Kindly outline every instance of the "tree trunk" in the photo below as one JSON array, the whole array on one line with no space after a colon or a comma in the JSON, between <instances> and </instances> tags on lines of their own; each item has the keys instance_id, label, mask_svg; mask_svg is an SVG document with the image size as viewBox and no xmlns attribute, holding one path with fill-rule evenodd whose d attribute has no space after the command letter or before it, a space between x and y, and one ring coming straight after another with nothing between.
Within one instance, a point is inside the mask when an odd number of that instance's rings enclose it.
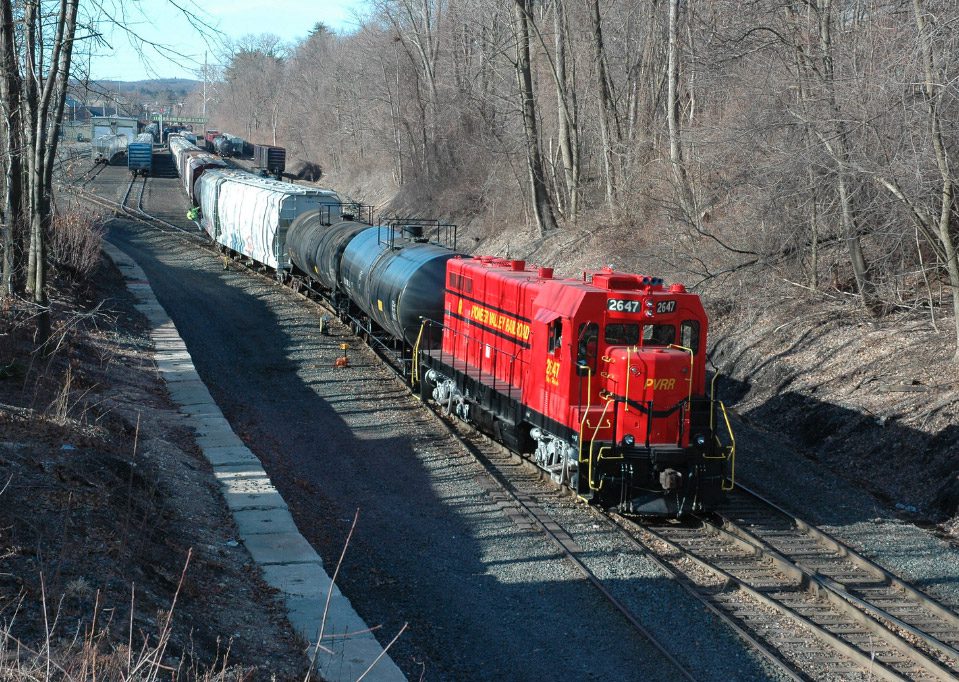
<instances>
[{"instance_id":1,"label":"tree trunk","mask_svg":"<svg viewBox=\"0 0 959 682\"><path fill-rule=\"evenodd\" d=\"M594 60L596 64L599 98L599 122L602 141L605 178L606 201L611 212L615 210L617 202L618 186L616 161L614 151L614 134L612 128L613 122L612 101L606 67L605 51L603 41L600 11L598 0L593 0L591 14L593 38ZM616 137L618 142L618 133Z\"/></svg>"},{"instance_id":2,"label":"tree trunk","mask_svg":"<svg viewBox=\"0 0 959 682\"><path fill-rule=\"evenodd\" d=\"M688 221L698 230L699 222L695 200L684 163L681 139L678 89L679 77L678 28L679 0L670 0L668 24L668 50L667 119L671 167L681 207Z\"/></svg>"},{"instance_id":3,"label":"tree trunk","mask_svg":"<svg viewBox=\"0 0 959 682\"><path fill-rule=\"evenodd\" d=\"M556 66L556 86L558 105L558 129L559 147L563 162L568 202L567 218L575 224L579 208L579 180L580 176L579 145L577 126L577 106L575 88L575 82L569 88L570 78L568 72L566 56L566 42L568 38L567 20L563 0L554 0L554 23Z\"/></svg>"},{"instance_id":4,"label":"tree trunk","mask_svg":"<svg viewBox=\"0 0 959 682\"><path fill-rule=\"evenodd\" d=\"M939 216L936 224L952 292L954 323L957 334L957 348L952 359L959 364L959 256L950 231L950 224L954 198L954 186L950 169L950 160L943 136L940 106L942 81L936 77L932 46L925 28L925 17L920 0L913 0L913 4L924 76L923 92L927 107L929 125L937 166L942 180Z\"/></svg>"},{"instance_id":5,"label":"tree trunk","mask_svg":"<svg viewBox=\"0 0 959 682\"><path fill-rule=\"evenodd\" d=\"M41 311L38 317L37 338L41 345L48 341L50 330L50 318L46 293L46 233L51 217L52 174L59 133L59 120L62 116L68 83L79 0L61 0L58 13L49 66L45 74L42 59L43 50L38 47L38 37L42 43L44 37L39 24L39 3L35 0L27 4L25 15L25 76L24 101L28 115L25 127L27 142L26 150L28 162L28 224L30 232L30 247L27 282L27 288Z\"/></svg>"},{"instance_id":6,"label":"tree trunk","mask_svg":"<svg viewBox=\"0 0 959 682\"><path fill-rule=\"evenodd\" d=\"M536 220L538 233L542 236L558 228L545 178L536 114L530 61L529 0L514 0L514 12L517 42L517 57L516 68L526 142L527 162L532 189L534 214Z\"/></svg>"},{"instance_id":7,"label":"tree trunk","mask_svg":"<svg viewBox=\"0 0 959 682\"><path fill-rule=\"evenodd\" d=\"M22 159L20 149L22 118L20 104L20 87L14 33L12 0L0 0L0 61L3 70L0 74L0 114L4 118L2 152L4 157L3 202L0 206L0 221L2 225L2 266L0 270L0 296L12 296L15 292L16 249L18 229L22 216Z\"/></svg>"},{"instance_id":8,"label":"tree trunk","mask_svg":"<svg viewBox=\"0 0 959 682\"><path fill-rule=\"evenodd\" d=\"M840 221L858 292L865 308L871 314L879 314L882 308L875 295L875 289L866 259L862 250L855 210L849 189L850 161L848 130L837 100L833 57L831 0L817 0L819 24L819 40L823 82L833 123L832 142L826 145L837 165L837 190L840 203Z\"/></svg>"}]
</instances>

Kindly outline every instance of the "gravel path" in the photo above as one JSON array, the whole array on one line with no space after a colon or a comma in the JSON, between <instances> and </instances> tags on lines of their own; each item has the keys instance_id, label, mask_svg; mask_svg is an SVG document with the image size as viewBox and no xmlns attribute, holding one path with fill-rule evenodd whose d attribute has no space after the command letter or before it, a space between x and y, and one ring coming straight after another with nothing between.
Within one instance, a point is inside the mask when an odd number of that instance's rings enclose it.
<instances>
[{"instance_id":1,"label":"gravel path","mask_svg":"<svg viewBox=\"0 0 959 682\"><path fill-rule=\"evenodd\" d=\"M316 308L277 286L233 269L227 271L209 254L135 224L116 221L109 238L140 263L187 344L197 368L235 430L258 455L287 501L301 530L330 566L335 565L356 508L361 516L339 582L367 623L383 624L378 639L385 642L407 621L411 627L390 652L409 677L433 679L674 679L661 657L564 562L545 538L514 524L476 483L481 470L357 340L336 329L332 338L318 334ZM698 659L703 679L763 678L765 669L741 651L742 645L701 613L701 608L668 586L668 581L628 555L610 570L646 597L642 612L658 620L659 632L682 657ZM173 186L166 193L157 180L145 203L183 201ZM333 370L341 342L351 343L349 368ZM583 520L589 512L570 509Z\"/></svg>"}]
</instances>

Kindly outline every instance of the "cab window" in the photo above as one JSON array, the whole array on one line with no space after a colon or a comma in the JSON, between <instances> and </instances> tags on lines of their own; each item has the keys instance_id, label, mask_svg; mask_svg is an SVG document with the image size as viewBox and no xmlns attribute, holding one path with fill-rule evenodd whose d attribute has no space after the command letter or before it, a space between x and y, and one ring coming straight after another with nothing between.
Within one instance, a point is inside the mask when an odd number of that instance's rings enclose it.
<instances>
[{"instance_id":1,"label":"cab window","mask_svg":"<svg viewBox=\"0 0 959 682\"><path fill-rule=\"evenodd\" d=\"M653 324L654 325L644 325L642 336L644 346L666 346L675 343L675 339L676 331L674 326Z\"/></svg>"},{"instance_id":2,"label":"cab window","mask_svg":"<svg viewBox=\"0 0 959 682\"><path fill-rule=\"evenodd\" d=\"M550 323L549 327L548 344L548 351L552 353L559 349L562 344L562 320L558 319Z\"/></svg>"},{"instance_id":3,"label":"cab window","mask_svg":"<svg viewBox=\"0 0 959 682\"><path fill-rule=\"evenodd\" d=\"M577 367L587 367L594 372L596 368L596 360L598 351L599 325L594 322L580 324L577 337L578 338L577 349Z\"/></svg>"},{"instance_id":4,"label":"cab window","mask_svg":"<svg viewBox=\"0 0 959 682\"><path fill-rule=\"evenodd\" d=\"M639 325L632 323L626 323L622 324L606 324L604 340L609 345L634 345L638 344L639 338Z\"/></svg>"},{"instance_id":5,"label":"cab window","mask_svg":"<svg viewBox=\"0 0 959 682\"><path fill-rule=\"evenodd\" d=\"M700 336L700 325L698 321L694 320L689 320L682 322L680 331L681 337L680 345L685 347L691 349L694 355L698 353Z\"/></svg>"}]
</instances>

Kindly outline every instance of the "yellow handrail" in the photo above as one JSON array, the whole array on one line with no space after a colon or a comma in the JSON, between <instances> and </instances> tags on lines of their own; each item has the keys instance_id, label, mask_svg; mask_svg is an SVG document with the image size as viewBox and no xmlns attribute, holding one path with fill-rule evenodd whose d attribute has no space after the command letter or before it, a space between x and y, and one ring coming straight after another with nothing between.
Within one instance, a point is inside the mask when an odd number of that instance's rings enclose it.
<instances>
[{"instance_id":1,"label":"yellow handrail","mask_svg":"<svg viewBox=\"0 0 959 682\"><path fill-rule=\"evenodd\" d=\"M411 387L415 387L419 383L418 368L419 349L424 329L428 321L424 319L421 323L416 342L413 349L413 359L411 365Z\"/></svg>"},{"instance_id":2,"label":"yellow handrail","mask_svg":"<svg viewBox=\"0 0 959 682\"><path fill-rule=\"evenodd\" d=\"M587 403L581 419L578 445L577 462L582 464L582 453L584 430L584 424L586 423L591 405L591 379L592 373L591 368L587 366Z\"/></svg>"},{"instance_id":3,"label":"yellow handrail","mask_svg":"<svg viewBox=\"0 0 959 682\"><path fill-rule=\"evenodd\" d=\"M624 392L625 401L624 412L628 413L629 409L629 388L631 364L631 354L633 350L633 346L627 346L626 351L626 357L627 363L626 370L625 393Z\"/></svg>"},{"instance_id":4,"label":"yellow handrail","mask_svg":"<svg viewBox=\"0 0 959 682\"><path fill-rule=\"evenodd\" d=\"M729 475L720 486L723 491L730 491L734 489L735 485L735 459L736 445L734 433L729 418L728 413L722 401L717 401L723 414L726 430L730 440L730 444L728 447L724 446L717 435L713 433L714 441L719 448L722 454L715 456L704 455L704 459L714 460L719 459L729 461Z\"/></svg>"},{"instance_id":5,"label":"yellow handrail","mask_svg":"<svg viewBox=\"0 0 959 682\"><path fill-rule=\"evenodd\" d=\"M720 373L716 371L710 383L710 431L712 434L715 430L715 424L713 404L716 402L715 397L715 385Z\"/></svg>"},{"instance_id":6,"label":"yellow handrail","mask_svg":"<svg viewBox=\"0 0 959 682\"><path fill-rule=\"evenodd\" d=\"M593 457L593 449L598 432L602 425L603 419L613 401L608 399L599 418L597 425L594 429L590 442L589 458L588 479L588 483L591 490L600 491L602 486L602 481L598 487L594 484L592 475ZM600 448L600 454L603 449L607 449L608 445Z\"/></svg>"}]
</instances>

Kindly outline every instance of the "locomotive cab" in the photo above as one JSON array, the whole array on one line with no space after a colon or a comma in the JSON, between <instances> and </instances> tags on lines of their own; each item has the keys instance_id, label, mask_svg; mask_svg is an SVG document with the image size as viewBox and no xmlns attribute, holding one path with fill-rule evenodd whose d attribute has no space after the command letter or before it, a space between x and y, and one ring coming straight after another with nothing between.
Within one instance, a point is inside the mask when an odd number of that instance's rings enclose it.
<instances>
[{"instance_id":1,"label":"locomotive cab","mask_svg":"<svg viewBox=\"0 0 959 682\"><path fill-rule=\"evenodd\" d=\"M711 403L706 393L705 358L705 315L697 296L689 294L681 284L664 289L661 280L605 270L595 273L567 318L557 311L545 330L546 356L544 364L544 413L558 418L564 408L573 433L564 473L566 480L583 498L630 513L674 516L715 506L724 484L726 456L712 432ZM541 429L532 435L539 438L538 459L556 464L556 446ZM564 334L575 330L574 342L563 344ZM536 319L548 320L551 314L540 310ZM568 405L560 405L562 395L569 396ZM550 396L550 387L562 389Z\"/></svg>"}]
</instances>

